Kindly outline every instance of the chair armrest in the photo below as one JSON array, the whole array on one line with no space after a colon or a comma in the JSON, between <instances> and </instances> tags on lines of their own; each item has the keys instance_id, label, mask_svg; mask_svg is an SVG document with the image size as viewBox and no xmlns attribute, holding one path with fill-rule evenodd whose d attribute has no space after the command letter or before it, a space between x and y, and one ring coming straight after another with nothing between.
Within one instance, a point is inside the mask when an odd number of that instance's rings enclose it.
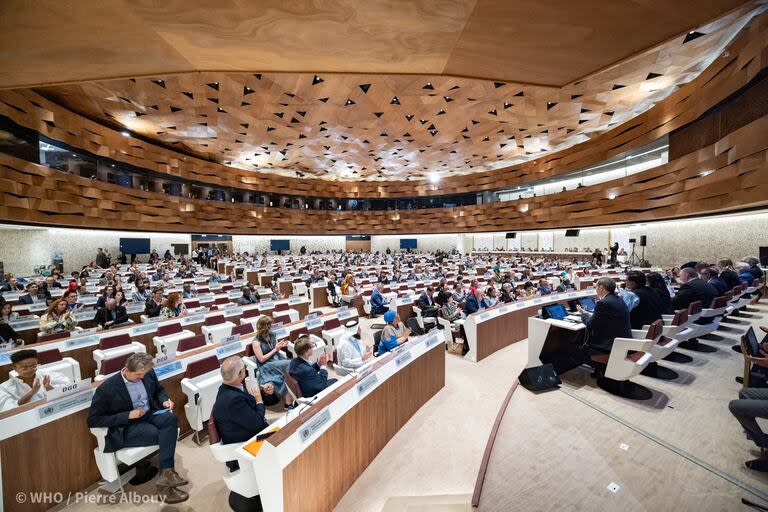
<instances>
[{"instance_id":1,"label":"chair armrest","mask_svg":"<svg viewBox=\"0 0 768 512\"><path fill-rule=\"evenodd\" d=\"M103 452L105 448L105 439L108 432L108 428L104 427L94 427L90 429L91 433L95 436L96 440L97 440L98 450Z\"/></svg>"},{"instance_id":2,"label":"chair armrest","mask_svg":"<svg viewBox=\"0 0 768 512\"><path fill-rule=\"evenodd\" d=\"M649 329L645 328L643 329L632 329L633 338L638 339L645 339L646 336Z\"/></svg>"},{"instance_id":3,"label":"chair armrest","mask_svg":"<svg viewBox=\"0 0 768 512\"><path fill-rule=\"evenodd\" d=\"M183 392L187 395L189 404L194 404L194 396L200 393L200 388L196 385L189 379L185 378L181 380L181 388Z\"/></svg>"}]
</instances>

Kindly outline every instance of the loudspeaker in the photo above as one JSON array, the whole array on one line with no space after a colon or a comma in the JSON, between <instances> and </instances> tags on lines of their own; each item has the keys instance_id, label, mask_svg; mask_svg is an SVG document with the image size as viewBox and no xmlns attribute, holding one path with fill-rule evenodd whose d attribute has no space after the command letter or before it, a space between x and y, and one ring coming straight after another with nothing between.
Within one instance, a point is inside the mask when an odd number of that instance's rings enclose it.
<instances>
[{"instance_id":1,"label":"loudspeaker","mask_svg":"<svg viewBox=\"0 0 768 512\"><path fill-rule=\"evenodd\" d=\"M762 266L768 266L768 247L764 246L760 246L762 247L759 247L759 258Z\"/></svg>"},{"instance_id":2,"label":"loudspeaker","mask_svg":"<svg viewBox=\"0 0 768 512\"><path fill-rule=\"evenodd\" d=\"M647 244L647 239L646 235L641 235L640 238L640 245L641 247L645 247Z\"/></svg>"},{"instance_id":3,"label":"loudspeaker","mask_svg":"<svg viewBox=\"0 0 768 512\"><path fill-rule=\"evenodd\" d=\"M506 233L506 239L515 239L516 237L516 233L514 232L508 232L510 233Z\"/></svg>"},{"instance_id":4,"label":"loudspeaker","mask_svg":"<svg viewBox=\"0 0 768 512\"><path fill-rule=\"evenodd\" d=\"M520 384L527 389L533 391L540 391L555 388L562 383L552 364L546 364L538 367L527 368L520 374L519 379Z\"/></svg>"}]
</instances>

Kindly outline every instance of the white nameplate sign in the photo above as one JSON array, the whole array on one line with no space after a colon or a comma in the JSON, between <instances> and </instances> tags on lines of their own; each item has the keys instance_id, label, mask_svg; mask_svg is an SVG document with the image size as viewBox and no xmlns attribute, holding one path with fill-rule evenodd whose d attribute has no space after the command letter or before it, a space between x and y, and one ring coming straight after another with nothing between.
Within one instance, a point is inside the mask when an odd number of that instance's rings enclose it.
<instances>
[{"instance_id":1,"label":"white nameplate sign","mask_svg":"<svg viewBox=\"0 0 768 512\"><path fill-rule=\"evenodd\" d=\"M63 397L88 390L91 388L91 379L88 378L69 384L63 386L55 387L51 390L47 392L47 398L49 401L56 400Z\"/></svg>"},{"instance_id":2,"label":"white nameplate sign","mask_svg":"<svg viewBox=\"0 0 768 512\"><path fill-rule=\"evenodd\" d=\"M346 310L340 311L338 312L338 316L339 320L345 319L354 316L355 314L354 312L348 309Z\"/></svg>"},{"instance_id":3,"label":"white nameplate sign","mask_svg":"<svg viewBox=\"0 0 768 512\"><path fill-rule=\"evenodd\" d=\"M404 297L398 300L398 305L404 305L411 304L414 302L413 301L412 297Z\"/></svg>"},{"instance_id":4,"label":"white nameplate sign","mask_svg":"<svg viewBox=\"0 0 768 512\"><path fill-rule=\"evenodd\" d=\"M81 311L77 311L75 312L75 316L78 321L86 321L91 320L94 318L95 314L95 310L85 310Z\"/></svg>"},{"instance_id":5,"label":"white nameplate sign","mask_svg":"<svg viewBox=\"0 0 768 512\"><path fill-rule=\"evenodd\" d=\"M154 368L154 371L158 379L172 373L174 373L182 369L182 361L173 361L173 362Z\"/></svg>"},{"instance_id":6,"label":"white nameplate sign","mask_svg":"<svg viewBox=\"0 0 768 512\"><path fill-rule=\"evenodd\" d=\"M157 320L152 321L134 328L130 329L129 334L131 337L135 337L144 334L155 332L158 330Z\"/></svg>"},{"instance_id":7,"label":"white nameplate sign","mask_svg":"<svg viewBox=\"0 0 768 512\"><path fill-rule=\"evenodd\" d=\"M484 321L485 320L489 319L491 317L491 313L482 313L479 315L479 319Z\"/></svg>"},{"instance_id":8,"label":"white nameplate sign","mask_svg":"<svg viewBox=\"0 0 768 512\"><path fill-rule=\"evenodd\" d=\"M428 349L441 341L441 334L436 332L437 333L431 333L430 335L425 342L425 347Z\"/></svg>"},{"instance_id":9,"label":"white nameplate sign","mask_svg":"<svg viewBox=\"0 0 768 512\"><path fill-rule=\"evenodd\" d=\"M240 341L240 334L233 334L222 339L219 343L222 345L238 342Z\"/></svg>"},{"instance_id":10,"label":"white nameplate sign","mask_svg":"<svg viewBox=\"0 0 768 512\"><path fill-rule=\"evenodd\" d=\"M165 353L157 356L153 360L155 369L176 360L176 354ZM165 349L165 345L163 345L163 349Z\"/></svg>"},{"instance_id":11,"label":"white nameplate sign","mask_svg":"<svg viewBox=\"0 0 768 512\"><path fill-rule=\"evenodd\" d=\"M311 319L307 321L306 320L305 324L308 330L310 330L323 326L324 322L322 319Z\"/></svg>"},{"instance_id":12,"label":"white nameplate sign","mask_svg":"<svg viewBox=\"0 0 768 512\"><path fill-rule=\"evenodd\" d=\"M273 309L274 307L274 303L270 300L262 300L259 305L261 309Z\"/></svg>"},{"instance_id":13,"label":"white nameplate sign","mask_svg":"<svg viewBox=\"0 0 768 512\"><path fill-rule=\"evenodd\" d=\"M410 351L406 351L396 357L395 361L398 368L402 366L411 360L412 356Z\"/></svg>"},{"instance_id":14,"label":"white nameplate sign","mask_svg":"<svg viewBox=\"0 0 768 512\"><path fill-rule=\"evenodd\" d=\"M200 314L196 315L186 316L181 319L180 323L184 326L192 324L197 323L203 322L205 317L203 314Z\"/></svg>"},{"instance_id":15,"label":"white nameplate sign","mask_svg":"<svg viewBox=\"0 0 768 512\"><path fill-rule=\"evenodd\" d=\"M289 305L297 304L302 302L302 298L298 296L293 295L289 297L288 302Z\"/></svg>"},{"instance_id":16,"label":"white nameplate sign","mask_svg":"<svg viewBox=\"0 0 768 512\"><path fill-rule=\"evenodd\" d=\"M38 408L38 413L41 420L62 412L91 402L94 392L91 388L85 392L79 393L73 396L48 404L43 405L42 407Z\"/></svg>"},{"instance_id":17,"label":"white nameplate sign","mask_svg":"<svg viewBox=\"0 0 768 512\"><path fill-rule=\"evenodd\" d=\"M65 344L65 348L71 348L93 344L99 344L99 336L95 334L89 336L79 337L74 339L66 340Z\"/></svg>"},{"instance_id":18,"label":"white nameplate sign","mask_svg":"<svg viewBox=\"0 0 768 512\"><path fill-rule=\"evenodd\" d=\"M378 383L378 378L376 373L373 373L360 380L356 386L358 397L361 397Z\"/></svg>"},{"instance_id":19,"label":"white nameplate sign","mask_svg":"<svg viewBox=\"0 0 768 512\"><path fill-rule=\"evenodd\" d=\"M275 330L274 333L277 339L279 339L287 336L288 332L286 328L282 328Z\"/></svg>"},{"instance_id":20,"label":"white nameplate sign","mask_svg":"<svg viewBox=\"0 0 768 512\"><path fill-rule=\"evenodd\" d=\"M136 302L132 303L129 303L126 307L126 311L128 314L137 313L143 312L145 309L145 304L140 302Z\"/></svg>"},{"instance_id":21,"label":"white nameplate sign","mask_svg":"<svg viewBox=\"0 0 768 512\"><path fill-rule=\"evenodd\" d=\"M545 299L540 297L538 298L533 299L533 303L535 304L542 303L544 300Z\"/></svg>"},{"instance_id":22,"label":"white nameplate sign","mask_svg":"<svg viewBox=\"0 0 768 512\"><path fill-rule=\"evenodd\" d=\"M39 327L40 320L36 318L32 320L21 321L17 322L11 322L9 325L15 329L13 330L26 330L31 328L35 328Z\"/></svg>"},{"instance_id":23,"label":"white nameplate sign","mask_svg":"<svg viewBox=\"0 0 768 512\"><path fill-rule=\"evenodd\" d=\"M314 434L325 425L330 422L331 418L330 410L327 408L309 420L300 430L300 437L302 442L306 442Z\"/></svg>"},{"instance_id":24,"label":"white nameplate sign","mask_svg":"<svg viewBox=\"0 0 768 512\"><path fill-rule=\"evenodd\" d=\"M216 354L219 359L242 350L242 346L238 343L230 343L221 347L216 350Z\"/></svg>"},{"instance_id":25,"label":"white nameplate sign","mask_svg":"<svg viewBox=\"0 0 768 512\"><path fill-rule=\"evenodd\" d=\"M235 304L234 307L232 307L225 309L224 313L224 317L226 318L234 316L240 315L243 313L243 309Z\"/></svg>"},{"instance_id":26,"label":"white nameplate sign","mask_svg":"<svg viewBox=\"0 0 768 512\"><path fill-rule=\"evenodd\" d=\"M44 303L40 303L29 305L27 309L31 312L33 312L42 311L47 309L47 305L43 302Z\"/></svg>"},{"instance_id":27,"label":"white nameplate sign","mask_svg":"<svg viewBox=\"0 0 768 512\"><path fill-rule=\"evenodd\" d=\"M76 330L76 335L79 336L85 336L93 334L96 334L98 330L98 327L91 327L93 328L84 329L77 331Z\"/></svg>"},{"instance_id":28,"label":"white nameplate sign","mask_svg":"<svg viewBox=\"0 0 768 512\"><path fill-rule=\"evenodd\" d=\"M15 301L19 299L20 295L20 293L5 292L2 295L5 300L9 302Z\"/></svg>"}]
</instances>

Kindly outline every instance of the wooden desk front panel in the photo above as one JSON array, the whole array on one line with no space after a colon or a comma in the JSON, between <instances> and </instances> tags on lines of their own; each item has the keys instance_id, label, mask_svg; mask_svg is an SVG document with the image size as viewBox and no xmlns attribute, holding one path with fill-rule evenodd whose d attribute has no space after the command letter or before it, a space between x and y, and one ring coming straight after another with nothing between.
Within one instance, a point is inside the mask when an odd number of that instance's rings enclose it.
<instances>
[{"instance_id":1,"label":"wooden desk front panel","mask_svg":"<svg viewBox=\"0 0 768 512\"><path fill-rule=\"evenodd\" d=\"M70 492L74 494L99 481L100 475L94 459L93 450L96 446L96 440L90 432L87 426L88 409L86 409L17 435L0 442L0 455L2 463L3 506L5 511L22 512L37 512L46 510L52 507L53 503L32 503L30 492L61 492L65 501ZM17 503L16 496L19 492L26 493L26 503Z\"/></svg>"},{"instance_id":2,"label":"wooden desk front panel","mask_svg":"<svg viewBox=\"0 0 768 512\"><path fill-rule=\"evenodd\" d=\"M318 308L328 306L330 305L328 301L327 294L327 288L323 287L324 288L312 288L312 302L313 308Z\"/></svg>"},{"instance_id":3,"label":"wooden desk front panel","mask_svg":"<svg viewBox=\"0 0 768 512\"><path fill-rule=\"evenodd\" d=\"M438 344L430 350L375 389L327 430L283 470L283 490L284 510L294 512L331 511L359 476L389 441L416 412L423 405L445 385L445 357L443 344Z\"/></svg>"}]
</instances>

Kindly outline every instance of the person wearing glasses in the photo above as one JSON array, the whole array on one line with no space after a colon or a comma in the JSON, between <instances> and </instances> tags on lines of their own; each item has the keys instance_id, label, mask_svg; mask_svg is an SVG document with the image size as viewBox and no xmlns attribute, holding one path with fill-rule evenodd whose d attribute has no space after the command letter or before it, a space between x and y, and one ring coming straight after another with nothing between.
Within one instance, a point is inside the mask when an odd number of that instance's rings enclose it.
<instances>
[{"instance_id":1,"label":"person wearing glasses","mask_svg":"<svg viewBox=\"0 0 768 512\"><path fill-rule=\"evenodd\" d=\"M11 361L13 369L8 380L0 384L0 411L7 411L19 406L47 398L47 392L54 388L71 384L70 380L64 375L57 372L38 372L38 355L36 350L30 349L23 349L11 354Z\"/></svg>"}]
</instances>

